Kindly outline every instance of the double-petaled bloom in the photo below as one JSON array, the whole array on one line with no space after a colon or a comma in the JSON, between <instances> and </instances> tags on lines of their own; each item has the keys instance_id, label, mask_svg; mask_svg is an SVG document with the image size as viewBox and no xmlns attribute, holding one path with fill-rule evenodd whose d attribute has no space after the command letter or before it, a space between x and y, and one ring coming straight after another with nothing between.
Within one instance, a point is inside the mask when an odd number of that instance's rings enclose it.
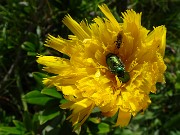
<instances>
[{"instance_id":1,"label":"double-petaled bloom","mask_svg":"<svg viewBox=\"0 0 180 135\"><path fill-rule=\"evenodd\" d=\"M68 15L63 19L63 23L71 30L74 35L69 35L68 39L64 39L59 36L57 38L49 35L45 45L69 56L71 59L67 59L53 56L38 56L38 63L45 65L44 70L54 74L54 76L47 78L45 78L43 82L48 86L54 86L63 93L64 97L68 102L61 105L61 108L72 110L72 114L67 118L75 125L82 125L91 113L94 108L98 107L104 116L110 117L118 113L118 116L116 124L122 127L128 125L131 117L136 115L139 111L143 111L147 108L151 101L149 96L150 92L155 93L156 91L156 82L164 82L164 78L163 74L166 69L163 59L166 42L166 30L165 26L159 26L154 28L151 32L142 26L141 25L141 13L137 13L132 10L128 10L124 13L122 13L123 19L123 23L118 23L106 5L98 6L107 18L96 17L93 21L93 23L88 24L85 20L78 23ZM113 74L110 70L107 63L106 56L111 53L114 54L124 63L125 70L129 75L130 79L124 83L118 78L117 74Z\"/></svg>"}]
</instances>

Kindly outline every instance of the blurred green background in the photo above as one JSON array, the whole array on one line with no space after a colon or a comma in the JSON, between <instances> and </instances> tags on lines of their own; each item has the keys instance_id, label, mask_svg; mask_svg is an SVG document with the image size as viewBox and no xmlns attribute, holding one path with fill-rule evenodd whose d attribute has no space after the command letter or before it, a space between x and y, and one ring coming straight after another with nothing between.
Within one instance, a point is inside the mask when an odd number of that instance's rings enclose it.
<instances>
[{"instance_id":1,"label":"blurred green background","mask_svg":"<svg viewBox=\"0 0 180 135\"><path fill-rule=\"evenodd\" d=\"M0 3L0 135L77 135L75 134L84 135L180 135L180 47L180 0L98 0L30 0L1 0ZM116 115L112 118L102 117L98 111L94 111L79 131L74 132L70 122L65 120L71 111L59 109L59 104L64 102L63 95L54 88L45 88L41 81L43 77L47 77L49 75L42 71L42 66L36 63L36 57L38 54L49 55L54 55L62 57L67 57L62 54L49 48L43 46L48 33L54 36L60 35L65 39L71 32L62 23L62 19L66 14L70 14L75 20L79 22L85 18L90 22L96 16L103 16L97 6L97 4L106 3L113 13L119 22L123 22L119 15L127 9L132 8L137 12L143 12L142 19L142 25L151 31L154 26L165 25L167 28L167 42L166 51L164 59L167 66L167 70L165 74L166 80L166 84L157 84L157 94L150 94L152 103L143 115L139 114L131 120L130 125L124 128L112 127L116 121Z\"/></svg>"}]
</instances>

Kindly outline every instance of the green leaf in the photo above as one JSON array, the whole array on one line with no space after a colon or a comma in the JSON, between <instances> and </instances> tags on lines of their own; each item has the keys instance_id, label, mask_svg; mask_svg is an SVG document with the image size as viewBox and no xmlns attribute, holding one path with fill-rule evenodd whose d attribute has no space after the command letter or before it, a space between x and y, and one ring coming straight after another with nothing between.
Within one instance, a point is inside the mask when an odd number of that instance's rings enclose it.
<instances>
[{"instance_id":1,"label":"green leaf","mask_svg":"<svg viewBox=\"0 0 180 135\"><path fill-rule=\"evenodd\" d=\"M155 117L153 112L147 110L144 115L145 117L145 119L150 119L148 120L153 119L155 118L153 117Z\"/></svg>"},{"instance_id":2,"label":"green leaf","mask_svg":"<svg viewBox=\"0 0 180 135\"><path fill-rule=\"evenodd\" d=\"M175 89L179 89L180 91L180 83L178 82L176 83L175 84Z\"/></svg>"},{"instance_id":3,"label":"green leaf","mask_svg":"<svg viewBox=\"0 0 180 135\"><path fill-rule=\"evenodd\" d=\"M170 131L170 135L180 135L180 131L176 130L177 131Z\"/></svg>"},{"instance_id":4,"label":"green leaf","mask_svg":"<svg viewBox=\"0 0 180 135\"><path fill-rule=\"evenodd\" d=\"M178 115L175 115L168 120L164 125L164 128L167 129L171 129L175 128L179 129L180 127L180 125L176 123L179 123L180 119L180 114L176 114Z\"/></svg>"},{"instance_id":5,"label":"green leaf","mask_svg":"<svg viewBox=\"0 0 180 135\"><path fill-rule=\"evenodd\" d=\"M39 115L39 111L38 113L33 114L32 121L32 126L31 124L32 128L32 131L37 132L38 132L39 126L40 128L39 124L40 122L39 121L39 117L38 119Z\"/></svg>"},{"instance_id":6,"label":"green leaf","mask_svg":"<svg viewBox=\"0 0 180 135\"><path fill-rule=\"evenodd\" d=\"M57 108L48 108L44 111L43 112L41 115L39 115L40 124L42 125L43 124L49 120L53 119L54 118L60 114L59 109L59 107L55 107Z\"/></svg>"},{"instance_id":7,"label":"green leaf","mask_svg":"<svg viewBox=\"0 0 180 135\"><path fill-rule=\"evenodd\" d=\"M23 43L22 46L23 49L30 52L35 52L36 51L35 44L34 44L30 42L27 42L27 41Z\"/></svg>"},{"instance_id":8,"label":"green leaf","mask_svg":"<svg viewBox=\"0 0 180 135\"><path fill-rule=\"evenodd\" d=\"M90 121L96 124L99 124L100 123L100 119L95 117L96 118L91 118L90 116L89 121Z\"/></svg>"},{"instance_id":9,"label":"green leaf","mask_svg":"<svg viewBox=\"0 0 180 135\"><path fill-rule=\"evenodd\" d=\"M138 135L134 133L132 133L134 132L129 129L123 129L122 133L120 134L123 135Z\"/></svg>"},{"instance_id":10,"label":"green leaf","mask_svg":"<svg viewBox=\"0 0 180 135\"><path fill-rule=\"evenodd\" d=\"M27 131L32 131L33 130L32 127L33 125L32 118L29 112L27 111L25 111L23 115L23 123Z\"/></svg>"},{"instance_id":11,"label":"green leaf","mask_svg":"<svg viewBox=\"0 0 180 135\"><path fill-rule=\"evenodd\" d=\"M108 133L110 130L110 126L108 124L104 123L100 123L98 126L99 131L97 132L100 133Z\"/></svg>"},{"instance_id":12,"label":"green leaf","mask_svg":"<svg viewBox=\"0 0 180 135\"><path fill-rule=\"evenodd\" d=\"M3 135L10 135L8 134L17 135L22 135L26 132L23 130L18 129L15 127L0 127L0 134Z\"/></svg>"},{"instance_id":13,"label":"green leaf","mask_svg":"<svg viewBox=\"0 0 180 135\"><path fill-rule=\"evenodd\" d=\"M23 98L23 100L24 100L28 103L32 104L41 105L43 106L44 105L49 101L53 99L53 98L47 96L40 93L42 92L35 90L33 91L32 91L26 94Z\"/></svg>"},{"instance_id":14,"label":"green leaf","mask_svg":"<svg viewBox=\"0 0 180 135\"><path fill-rule=\"evenodd\" d=\"M45 88L40 92L43 94L54 97L60 99L62 98L62 95L53 87L49 88Z\"/></svg>"},{"instance_id":15,"label":"green leaf","mask_svg":"<svg viewBox=\"0 0 180 135\"><path fill-rule=\"evenodd\" d=\"M37 53L35 52L27 52L27 55L30 56L37 56Z\"/></svg>"},{"instance_id":16,"label":"green leaf","mask_svg":"<svg viewBox=\"0 0 180 135\"><path fill-rule=\"evenodd\" d=\"M25 129L23 123L17 120L13 120L13 122L17 129L21 129L21 130Z\"/></svg>"},{"instance_id":17,"label":"green leaf","mask_svg":"<svg viewBox=\"0 0 180 135\"><path fill-rule=\"evenodd\" d=\"M43 82L42 84L43 78L47 78L49 76L46 74L38 72L34 72L33 75L34 79L36 80L38 84L44 87Z\"/></svg>"}]
</instances>

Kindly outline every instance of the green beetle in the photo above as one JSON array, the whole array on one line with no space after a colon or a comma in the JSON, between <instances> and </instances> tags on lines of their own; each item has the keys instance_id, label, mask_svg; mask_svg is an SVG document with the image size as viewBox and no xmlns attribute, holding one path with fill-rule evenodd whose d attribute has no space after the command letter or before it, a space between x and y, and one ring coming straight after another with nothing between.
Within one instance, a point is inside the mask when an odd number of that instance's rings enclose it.
<instances>
[{"instance_id":1,"label":"green beetle","mask_svg":"<svg viewBox=\"0 0 180 135\"><path fill-rule=\"evenodd\" d=\"M120 80L124 83L128 82L130 79L129 73L125 71L125 67L123 63L120 58L116 55L112 53L108 53L110 54L107 54L106 58L106 62L110 71L112 72L110 73L116 74L119 79Z\"/></svg>"}]
</instances>

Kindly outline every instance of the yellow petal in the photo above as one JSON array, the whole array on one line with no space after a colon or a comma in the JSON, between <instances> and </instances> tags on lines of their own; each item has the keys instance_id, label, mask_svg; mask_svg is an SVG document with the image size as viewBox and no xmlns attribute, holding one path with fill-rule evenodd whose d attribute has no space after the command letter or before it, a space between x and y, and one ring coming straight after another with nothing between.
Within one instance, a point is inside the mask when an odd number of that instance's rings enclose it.
<instances>
[{"instance_id":1,"label":"yellow petal","mask_svg":"<svg viewBox=\"0 0 180 135\"><path fill-rule=\"evenodd\" d=\"M38 56L37 62L40 64L42 64L46 66L45 68L44 66L44 70L52 73L59 74L66 71L68 72L68 71L71 67L69 60L63 58L51 56Z\"/></svg>"},{"instance_id":2,"label":"yellow petal","mask_svg":"<svg viewBox=\"0 0 180 135\"><path fill-rule=\"evenodd\" d=\"M131 10L127 10L126 12L122 13L123 19L123 20L125 27L129 27L130 24L130 26L134 24L139 28L141 27L141 17L142 13L136 13L135 11ZM129 31L133 31L131 30L129 29Z\"/></svg>"},{"instance_id":3,"label":"yellow petal","mask_svg":"<svg viewBox=\"0 0 180 135\"><path fill-rule=\"evenodd\" d=\"M121 83L119 79L116 74L115 78L117 83L117 87L119 88L121 86L122 82Z\"/></svg>"},{"instance_id":4,"label":"yellow petal","mask_svg":"<svg viewBox=\"0 0 180 135\"><path fill-rule=\"evenodd\" d=\"M81 21L80 25L85 32L89 35L93 34L91 32L90 26L89 28L87 21L87 20L83 21Z\"/></svg>"},{"instance_id":5,"label":"yellow petal","mask_svg":"<svg viewBox=\"0 0 180 135\"><path fill-rule=\"evenodd\" d=\"M154 27L154 30L150 33L149 33L147 38L146 41L147 42L151 43L149 44L152 45L157 46L156 48L161 55L164 56L165 49L166 43L166 30L165 26L157 26L159 27ZM158 44L153 44L152 42L156 42Z\"/></svg>"},{"instance_id":6,"label":"yellow petal","mask_svg":"<svg viewBox=\"0 0 180 135\"><path fill-rule=\"evenodd\" d=\"M72 43L70 42L69 41L64 39L59 36L57 38L50 35L48 35L46 42L45 46L46 45L48 47L50 47L58 51L67 55L71 57L72 54L76 51L75 48L74 44L70 44Z\"/></svg>"},{"instance_id":7,"label":"yellow petal","mask_svg":"<svg viewBox=\"0 0 180 135\"><path fill-rule=\"evenodd\" d=\"M119 30L120 28L119 24L112 14L110 10L109 9L106 4L102 4L104 5L98 6L100 9L111 22L113 23L114 27L117 27L115 28Z\"/></svg>"},{"instance_id":8,"label":"yellow petal","mask_svg":"<svg viewBox=\"0 0 180 135\"><path fill-rule=\"evenodd\" d=\"M107 117L111 117L115 115L118 110L118 108L115 108L110 111L106 112L102 112L102 116L103 115Z\"/></svg>"},{"instance_id":9,"label":"yellow petal","mask_svg":"<svg viewBox=\"0 0 180 135\"><path fill-rule=\"evenodd\" d=\"M85 121L89 116L91 114L93 107L94 109L94 104L91 104L91 105L77 114L76 113L74 117L76 117L74 118L78 117L77 121L76 118L74 121L72 120L73 125L75 125L75 123L79 122L81 123L76 124L75 129L74 127L73 132L79 128Z\"/></svg>"},{"instance_id":10,"label":"yellow petal","mask_svg":"<svg viewBox=\"0 0 180 135\"><path fill-rule=\"evenodd\" d=\"M128 125L131 118L131 114L128 112L126 112L119 110L117 122L116 122L115 126L118 126L123 127Z\"/></svg>"},{"instance_id":11,"label":"yellow petal","mask_svg":"<svg viewBox=\"0 0 180 135\"><path fill-rule=\"evenodd\" d=\"M82 28L76 21L72 19L70 15L68 15L64 17L63 22L73 33L74 34L80 39L83 40L90 37Z\"/></svg>"},{"instance_id":12,"label":"yellow petal","mask_svg":"<svg viewBox=\"0 0 180 135\"><path fill-rule=\"evenodd\" d=\"M71 107L74 103L75 102L68 101L68 102L60 105L61 108L64 109L70 108L70 105Z\"/></svg>"},{"instance_id":13,"label":"yellow petal","mask_svg":"<svg viewBox=\"0 0 180 135\"><path fill-rule=\"evenodd\" d=\"M162 38L162 42L160 48L160 52L162 56L164 56L166 45L166 31L167 31L164 25L162 28L162 34L163 32Z\"/></svg>"},{"instance_id":14,"label":"yellow petal","mask_svg":"<svg viewBox=\"0 0 180 135\"><path fill-rule=\"evenodd\" d=\"M73 96L77 95L75 93L76 88L73 84L72 86L57 86L60 88L58 89L62 91L64 95L75 95Z\"/></svg>"},{"instance_id":15,"label":"yellow petal","mask_svg":"<svg viewBox=\"0 0 180 135\"><path fill-rule=\"evenodd\" d=\"M73 111L73 113L75 113L79 112L84 109L88 107L92 104L92 101L85 98L85 99L80 100L80 101L75 103L70 107Z\"/></svg>"}]
</instances>

